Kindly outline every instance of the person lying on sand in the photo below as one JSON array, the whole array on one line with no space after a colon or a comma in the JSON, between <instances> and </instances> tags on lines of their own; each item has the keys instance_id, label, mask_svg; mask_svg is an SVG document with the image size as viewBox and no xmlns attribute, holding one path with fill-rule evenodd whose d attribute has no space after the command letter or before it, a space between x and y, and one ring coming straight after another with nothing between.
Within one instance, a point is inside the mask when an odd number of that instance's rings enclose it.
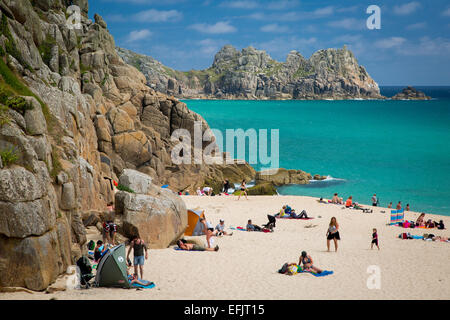
<instances>
[{"instance_id":1,"label":"person lying on sand","mask_svg":"<svg viewBox=\"0 0 450 320\"><path fill-rule=\"evenodd\" d=\"M217 251L219 250L219 246L217 245L213 248L207 248L203 246L197 244L193 244L187 243L188 242L184 239L179 239L177 242L178 247L183 250L190 251Z\"/></svg>"},{"instance_id":2,"label":"person lying on sand","mask_svg":"<svg viewBox=\"0 0 450 320\"><path fill-rule=\"evenodd\" d=\"M252 224L252 220L250 219L249 218L246 228L247 231L261 231L261 227L260 227L257 225Z\"/></svg>"},{"instance_id":3,"label":"person lying on sand","mask_svg":"<svg viewBox=\"0 0 450 320\"><path fill-rule=\"evenodd\" d=\"M130 270L131 268L129 265L127 268L127 274L128 282L131 284L137 284L141 285L146 286L150 284L151 284L151 282L146 280L143 280L139 279L136 273L132 274L130 274Z\"/></svg>"},{"instance_id":4,"label":"person lying on sand","mask_svg":"<svg viewBox=\"0 0 450 320\"><path fill-rule=\"evenodd\" d=\"M322 270L318 268L313 265L313 261L310 255L308 255L306 251L302 251L301 256L300 255L298 266L301 266L302 262L303 264L303 270L306 271L313 271L318 273L322 273Z\"/></svg>"}]
</instances>

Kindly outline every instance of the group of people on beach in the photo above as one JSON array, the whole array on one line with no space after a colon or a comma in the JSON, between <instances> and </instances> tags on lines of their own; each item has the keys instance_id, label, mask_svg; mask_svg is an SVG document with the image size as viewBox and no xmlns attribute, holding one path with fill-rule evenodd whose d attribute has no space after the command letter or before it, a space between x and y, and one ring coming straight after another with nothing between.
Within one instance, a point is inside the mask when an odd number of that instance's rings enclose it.
<instances>
[{"instance_id":1,"label":"group of people on beach","mask_svg":"<svg viewBox=\"0 0 450 320\"><path fill-rule=\"evenodd\" d=\"M205 186L202 188L198 187L196 192L198 196L215 196L216 194L214 192L213 188L209 186ZM220 193L217 194L218 195L229 195L230 189L234 190L231 186L229 180L227 179L223 181L223 185ZM246 181L244 178L241 183L239 187L239 192L238 197L238 201L242 195L246 195L245 196L248 201L248 189L246 185Z\"/></svg>"}]
</instances>

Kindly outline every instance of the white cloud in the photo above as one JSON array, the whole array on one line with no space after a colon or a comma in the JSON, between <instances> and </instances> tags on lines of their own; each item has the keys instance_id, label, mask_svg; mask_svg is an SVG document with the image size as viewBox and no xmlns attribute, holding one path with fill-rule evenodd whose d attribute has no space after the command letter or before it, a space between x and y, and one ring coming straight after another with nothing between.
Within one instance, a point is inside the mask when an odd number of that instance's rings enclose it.
<instances>
[{"instance_id":1,"label":"white cloud","mask_svg":"<svg viewBox=\"0 0 450 320\"><path fill-rule=\"evenodd\" d=\"M398 47L402 45L406 42L406 39L401 37L389 37L391 38L382 39L375 42L375 46L379 48L386 49L394 48Z\"/></svg>"},{"instance_id":2,"label":"white cloud","mask_svg":"<svg viewBox=\"0 0 450 320\"><path fill-rule=\"evenodd\" d=\"M342 13L355 12L358 8L358 7L356 4L355 6L345 7L340 8L336 9L336 12Z\"/></svg>"},{"instance_id":3,"label":"white cloud","mask_svg":"<svg viewBox=\"0 0 450 320\"><path fill-rule=\"evenodd\" d=\"M364 20L353 18L344 18L344 19L332 21L328 23L328 25L334 28L340 28L348 30L360 30L364 29L366 25Z\"/></svg>"},{"instance_id":4,"label":"white cloud","mask_svg":"<svg viewBox=\"0 0 450 320\"><path fill-rule=\"evenodd\" d=\"M267 4L267 8L271 10L283 10L295 7L296 6L299 4L299 1L295 0L281 0L279 1L274 1Z\"/></svg>"},{"instance_id":5,"label":"white cloud","mask_svg":"<svg viewBox=\"0 0 450 320\"><path fill-rule=\"evenodd\" d=\"M152 34L148 29L143 29L141 30L135 30L130 32L128 36L127 42L134 42L149 38Z\"/></svg>"},{"instance_id":6,"label":"white cloud","mask_svg":"<svg viewBox=\"0 0 450 320\"><path fill-rule=\"evenodd\" d=\"M199 51L205 56L211 56L218 52L221 47L222 47L229 42L228 41L220 39L212 39L209 38L198 41L197 44L199 47Z\"/></svg>"},{"instance_id":7,"label":"white cloud","mask_svg":"<svg viewBox=\"0 0 450 320\"><path fill-rule=\"evenodd\" d=\"M206 24L204 23L194 24L189 27L199 32L210 34L220 34L236 32L238 30L228 22L225 22L221 21L214 24Z\"/></svg>"},{"instance_id":8,"label":"white cloud","mask_svg":"<svg viewBox=\"0 0 450 320\"><path fill-rule=\"evenodd\" d=\"M334 7L332 6L326 6L328 7L320 8L319 8L313 11L312 14L317 17L327 16L333 14L334 12Z\"/></svg>"},{"instance_id":9,"label":"white cloud","mask_svg":"<svg viewBox=\"0 0 450 320\"><path fill-rule=\"evenodd\" d=\"M237 9L254 9L258 7L259 6L257 2L255 1L251 1L237 0L235 1L229 1L223 2L219 5L222 7L225 7Z\"/></svg>"},{"instance_id":10,"label":"white cloud","mask_svg":"<svg viewBox=\"0 0 450 320\"><path fill-rule=\"evenodd\" d=\"M288 30L290 29L286 26L283 26L279 25L276 23L272 24L268 24L261 27L260 29L263 33L264 32L281 33L290 31Z\"/></svg>"},{"instance_id":11,"label":"white cloud","mask_svg":"<svg viewBox=\"0 0 450 320\"><path fill-rule=\"evenodd\" d=\"M417 30L426 28L427 24L426 22L419 22L421 23L417 23L406 26L405 29L410 30Z\"/></svg>"},{"instance_id":12,"label":"white cloud","mask_svg":"<svg viewBox=\"0 0 450 320\"><path fill-rule=\"evenodd\" d=\"M182 13L176 10L161 10L151 9L149 10L144 10L130 16L125 16L121 14L113 14L105 16L106 21L125 23L123 22L138 22L145 23L160 22L164 22L177 21L182 19L183 15Z\"/></svg>"},{"instance_id":13,"label":"white cloud","mask_svg":"<svg viewBox=\"0 0 450 320\"><path fill-rule=\"evenodd\" d=\"M433 39L429 37L425 36L420 38L418 42L409 41L408 45L404 45L398 48L398 53L403 55L416 56L420 55L423 56L448 56L450 53L450 39L440 37Z\"/></svg>"},{"instance_id":14,"label":"white cloud","mask_svg":"<svg viewBox=\"0 0 450 320\"><path fill-rule=\"evenodd\" d=\"M140 22L160 22L173 21L180 20L182 17L182 13L176 10L159 10L152 9L148 10L142 11L134 15L133 14L133 19Z\"/></svg>"},{"instance_id":15,"label":"white cloud","mask_svg":"<svg viewBox=\"0 0 450 320\"><path fill-rule=\"evenodd\" d=\"M414 1L402 5L396 6L394 6L393 10L395 14L400 15L408 15L412 13L417 10L420 6L420 3L416 1Z\"/></svg>"},{"instance_id":16,"label":"white cloud","mask_svg":"<svg viewBox=\"0 0 450 320\"><path fill-rule=\"evenodd\" d=\"M443 16L449 16L450 18L450 7L448 8L444 11L442 13Z\"/></svg>"}]
</instances>

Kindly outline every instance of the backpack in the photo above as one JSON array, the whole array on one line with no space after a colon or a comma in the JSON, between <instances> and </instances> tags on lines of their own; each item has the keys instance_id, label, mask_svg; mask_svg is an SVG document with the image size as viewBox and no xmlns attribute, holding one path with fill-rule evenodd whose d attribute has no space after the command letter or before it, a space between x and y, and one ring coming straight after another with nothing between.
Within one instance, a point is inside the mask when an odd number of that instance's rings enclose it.
<instances>
[{"instance_id":1,"label":"backpack","mask_svg":"<svg viewBox=\"0 0 450 320\"><path fill-rule=\"evenodd\" d=\"M92 268L90 263L87 257L86 256L82 256L82 257L78 259L76 263L79 268L82 275L89 274L92 272Z\"/></svg>"},{"instance_id":2,"label":"backpack","mask_svg":"<svg viewBox=\"0 0 450 320\"><path fill-rule=\"evenodd\" d=\"M93 249L94 251L95 246L95 242L92 240L91 239L87 245L88 250L92 251Z\"/></svg>"}]
</instances>

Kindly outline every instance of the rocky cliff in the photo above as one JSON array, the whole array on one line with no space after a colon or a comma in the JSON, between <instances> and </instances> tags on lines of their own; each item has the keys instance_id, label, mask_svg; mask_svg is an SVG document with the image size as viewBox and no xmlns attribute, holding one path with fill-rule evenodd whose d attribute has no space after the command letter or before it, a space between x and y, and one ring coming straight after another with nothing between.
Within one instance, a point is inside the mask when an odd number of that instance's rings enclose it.
<instances>
[{"instance_id":1,"label":"rocky cliff","mask_svg":"<svg viewBox=\"0 0 450 320\"><path fill-rule=\"evenodd\" d=\"M252 99L352 99L356 98L369 99L382 98L378 85L369 75L363 66L359 65L353 53L345 47L341 49L329 49L316 51L309 59L304 58L298 51L292 51L288 54L285 62L279 62L273 59L264 51L249 47L239 51L230 45L226 45L215 55L213 64L210 68L203 70L193 70L186 72L177 71L163 65L151 57L140 55L125 49L117 48L117 52L125 61L139 69L146 76L148 85L160 92L170 94L180 98Z\"/></svg>"},{"instance_id":2,"label":"rocky cliff","mask_svg":"<svg viewBox=\"0 0 450 320\"><path fill-rule=\"evenodd\" d=\"M184 104L147 86L145 76L136 69L124 62L116 52L114 40L108 31L106 22L97 14L93 22L88 17L88 0L0 0L0 51L0 286L18 286L42 291L85 250L86 234L82 218L94 211L101 212L114 197L109 178L117 181L125 169L135 169L150 176L154 185L169 184L173 191L188 188L192 191L198 186L227 178L255 176L254 170L249 165L173 165L170 155L173 144L171 134L177 129L185 129L192 133L195 121L200 121L202 133L209 128L207 123ZM136 201L146 197L152 201L157 198L161 204L155 215L159 218L148 218L149 223L169 221L160 228L150 227L151 232L166 233L165 227L173 229L173 234L178 234L183 226L183 208L178 197L159 193L153 189L151 193L140 195ZM78 5L82 11L81 28L73 30L67 22L69 4ZM118 223L123 230L124 217L134 207L127 199L129 206L119 213ZM165 247L170 240L163 236L152 238L154 246ZM167 212L179 220L160 218Z\"/></svg>"}]
</instances>

